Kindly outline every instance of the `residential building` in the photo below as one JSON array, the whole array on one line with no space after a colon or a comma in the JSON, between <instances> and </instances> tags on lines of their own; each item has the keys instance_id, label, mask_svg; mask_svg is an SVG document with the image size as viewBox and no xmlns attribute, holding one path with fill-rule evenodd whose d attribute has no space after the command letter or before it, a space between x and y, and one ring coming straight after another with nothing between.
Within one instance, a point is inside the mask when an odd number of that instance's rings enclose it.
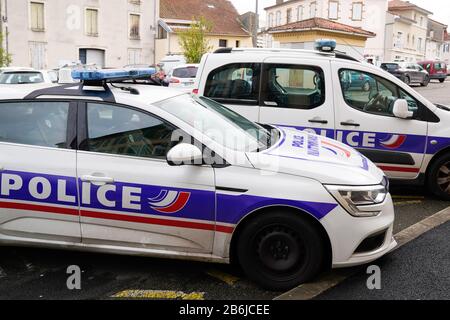
<instances>
[{"instance_id":1,"label":"residential building","mask_svg":"<svg viewBox=\"0 0 450 320\"><path fill-rule=\"evenodd\" d=\"M450 72L450 35L447 30L445 30L444 35L444 42L442 48L442 58L447 65Z\"/></svg>"},{"instance_id":2,"label":"residential building","mask_svg":"<svg viewBox=\"0 0 450 320\"><path fill-rule=\"evenodd\" d=\"M428 25L426 45L426 60L441 60L443 57L444 49L443 47L445 43L445 33L447 29L447 25L439 22L432 19L428 19Z\"/></svg>"},{"instance_id":3,"label":"residential building","mask_svg":"<svg viewBox=\"0 0 450 320\"><path fill-rule=\"evenodd\" d=\"M426 46L429 16L433 13L414 4L407 1L395 0L391 0L389 4L387 15L386 28L385 61L409 61L413 62L417 61L424 60L426 56Z\"/></svg>"},{"instance_id":4,"label":"residential building","mask_svg":"<svg viewBox=\"0 0 450 320\"><path fill-rule=\"evenodd\" d=\"M156 60L159 61L168 54L184 54L179 42L179 33L189 28L193 22L202 17L212 24L212 30L208 33L207 37L210 47L214 50L220 47L253 47L253 40L251 31L245 29L237 11L229 0L210 0L206 1L202 0L160 0L160 17L158 29L158 38L156 41Z\"/></svg>"},{"instance_id":5,"label":"residential building","mask_svg":"<svg viewBox=\"0 0 450 320\"><path fill-rule=\"evenodd\" d=\"M155 35L159 0L0 0L2 17L2 30L5 37L3 46L8 48L8 52L12 55L12 65L19 66L30 66L38 69L55 68L69 62L94 63L101 67L121 67L128 64L137 64L142 63L151 64L155 62Z\"/></svg>"},{"instance_id":6,"label":"residential building","mask_svg":"<svg viewBox=\"0 0 450 320\"><path fill-rule=\"evenodd\" d=\"M332 38L337 40L339 50L344 51L360 59L364 57L379 61L383 60L384 50L384 32L388 0L291 0L287 1L277 0L276 4L266 8L268 33L272 35L268 45L275 46L297 48L312 48L314 41L321 38Z\"/></svg>"}]
</instances>

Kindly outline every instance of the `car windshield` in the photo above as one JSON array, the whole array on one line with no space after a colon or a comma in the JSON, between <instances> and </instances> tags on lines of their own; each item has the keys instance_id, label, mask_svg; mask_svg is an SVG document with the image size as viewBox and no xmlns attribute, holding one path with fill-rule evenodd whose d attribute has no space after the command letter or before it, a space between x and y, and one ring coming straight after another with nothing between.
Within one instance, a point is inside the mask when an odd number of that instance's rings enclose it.
<instances>
[{"instance_id":1,"label":"car windshield","mask_svg":"<svg viewBox=\"0 0 450 320\"><path fill-rule=\"evenodd\" d=\"M384 66L386 70L395 70L399 69L399 65L395 63L386 63L388 64L383 64L383 66Z\"/></svg>"},{"instance_id":2,"label":"car windshield","mask_svg":"<svg viewBox=\"0 0 450 320\"><path fill-rule=\"evenodd\" d=\"M199 68L193 66L189 67L177 68L173 70L173 76L179 78L195 78L197 74L198 69Z\"/></svg>"},{"instance_id":3,"label":"car windshield","mask_svg":"<svg viewBox=\"0 0 450 320\"><path fill-rule=\"evenodd\" d=\"M173 115L201 132L209 138L227 148L238 151L247 152L252 152L264 150L274 143L280 138L277 130L273 129L274 134L265 128L255 123L250 121L233 111L214 101L204 97L199 97L189 94L185 94L162 101L155 105Z\"/></svg>"},{"instance_id":4,"label":"car windshield","mask_svg":"<svg viewBox=\"0 0 450 320\"><path fill-rule=\"evenodd\" d=\"M43 75L39 72L5 72L0 75L0 84L21 84L40 83L44 82Z\"/></svg>"}]
</instances>

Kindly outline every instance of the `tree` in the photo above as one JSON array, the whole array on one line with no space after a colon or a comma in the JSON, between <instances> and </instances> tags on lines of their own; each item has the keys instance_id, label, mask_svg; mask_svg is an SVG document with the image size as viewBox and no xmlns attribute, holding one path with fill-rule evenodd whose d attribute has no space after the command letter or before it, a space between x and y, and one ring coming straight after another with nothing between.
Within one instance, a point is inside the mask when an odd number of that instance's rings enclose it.
<instances>
[{"instance_id":1,"label":"tree","mask_svg":"<svg viewBox=\"0 0 450 320\"><path fill-rule=\"evenodd\" d=\"M206 36L211 31L213 26L211 22L207 21L203 16L199 19L193 19L194 22L191 24L189 28L179 34L179 42L188 63L199 63L203 55L212 49Z\"/></svg>"},{"instance_id":2,"label":"tree","mask_svg":"<svg viewBox=\"0 0 450 320\"><path fill-rule=\"evenodd\" d=\"M9 66L12 61L11 55L7 53L3 47L3 34L4 33L0 32L0 67L2 67Z\"/></svg>"}]
</instances>

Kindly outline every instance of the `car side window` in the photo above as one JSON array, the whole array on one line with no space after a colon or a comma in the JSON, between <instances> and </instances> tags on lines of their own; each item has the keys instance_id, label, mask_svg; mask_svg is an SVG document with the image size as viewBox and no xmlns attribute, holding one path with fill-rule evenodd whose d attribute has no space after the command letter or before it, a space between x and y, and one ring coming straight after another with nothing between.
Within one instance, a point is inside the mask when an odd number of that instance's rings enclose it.
<instances>
[{"instance_id":1,"label":"car side window","mask_svg":"<svg viewBox=\"0 0 450 320\"><path fill-rule=\"evenodd\" d=\"M249 104L257 104L259 96L260 70L261 69L260 64L250 63L234 63L218 68L210 73L207 79L204 95L205 96L214 100L229 103L234 103L238 104L242 102Z\"/></svg>"},{"instance_id":2,"label":"car side window","mask_svg":"<svg viewBox=\"0 0 450 320\"><path fill-rule=\"evenodd\" d=\"M419 113L419 102L396 85L389 81L378 76L360 71L343 69L339 71L339 76L343 93L344 99L349 106L361 111L380 115L393 117L393 110L394 102L398 99L404 99L408 101L409 110L414 112L413 118L417 117Z\"/></svg>"},{"instance_id":3,"label":"car side window","mask_svg":"<svg viewBox=\"0 0 450 320\"><path fill-rule=\"evenodd\" d=\"M176 128L170 124L148 114L124 107L106 104L89 103L87 106L88 135L87 146L88 151L119 155L149 158L165 158L168 152L175 144L172 140L172 134Z\"/></svg>"},{"instance_id":4,"label":"car side window","mask_svg":"<svg viewBox=\"0 0 450 320\"><path fill-rule=\"evenodd\" d=\"M0 103L0 142L4 142L55 148L67 148L67 126L69 110L69 102L12 102L10 103Z\"/></svg>"},{"instance_id":5,"label":"car side window","mask_svg":"<svg viewBox=\"0 0 450 320\"><path fill-rule=\"evenodd\" d=\"M322 105L325 101L325 88L324 75L323 70L317 67L296 65L270 64L264 65L264 82L262 96L263 102L265 106L296 109L312 109Z\"/></svg>"}]
</instances>

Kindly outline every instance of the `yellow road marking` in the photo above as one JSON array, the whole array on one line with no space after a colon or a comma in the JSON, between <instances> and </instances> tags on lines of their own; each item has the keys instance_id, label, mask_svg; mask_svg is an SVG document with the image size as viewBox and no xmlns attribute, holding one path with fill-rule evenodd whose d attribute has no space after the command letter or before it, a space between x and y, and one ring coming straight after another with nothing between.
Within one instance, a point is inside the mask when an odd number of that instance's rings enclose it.
<instances>
[{"instance_id":1,"label":"yellow road marking","mask_svg":"<svg viewBox=\"0 0 450 320\"><path fill-rule=\"evenodd\" d=\"M416 204L420 204L423 202L420 200L415 200L411 201L397 201L399 202L394 201L394 205L407 205Z\"/></svg>"},{"instance_id":2,"label":"yellow road marking","mask_svg":"<svg viewBox=\"0 0 450 320\"><path fill-rule=\"evenodd\" d=\"M174 291L152 290L124 290L113 295L112 298L122 298L129 299L133 298L138 299L150 299L171 300L204 300L205 292L198 292L186 293L179 291Z\"/></svg>"},{"instance_id":3,"label":"yellow road marking","mask_svg":"<svg viewBox=\"0 0 450 320\"><path fill-rule=\"evenodd\" d=\"M211 270L205 273L231 286L235 284L239 279L238 277L225 273L221 271L215 270Z\"/></svg>"},{"instance_id":4,"label":"yellow road marking","mask_svg":"<svg viewBox=\"0 0 450 320\"><path fill-rule=\"evenodd\" d=\"M397 195L393 195L392 198L395 199L402 199L419 200L423 200L426 198L423 196L407 196Z\"/></svg>"}]
</instances>

